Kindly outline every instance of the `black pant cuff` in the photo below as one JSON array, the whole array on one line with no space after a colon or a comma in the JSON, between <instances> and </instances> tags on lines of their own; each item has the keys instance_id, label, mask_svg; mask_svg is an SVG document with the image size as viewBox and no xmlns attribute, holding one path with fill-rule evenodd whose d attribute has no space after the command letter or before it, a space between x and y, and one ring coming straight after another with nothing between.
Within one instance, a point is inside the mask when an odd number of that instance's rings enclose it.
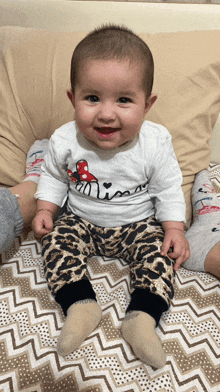
<instances>
[{"instance_id":1,"label":"black pant cuff","mask_svg":"<svg viewBox=\"0 0 220 392\"><path fill-rule=\"evenodd\" d=\"M73 304L81 300L90 299L96 300L96 295L89 280L85 279L67 284L65 285L56 293L55 298L56 302L60 305L66 317L68 308Z\"/></svg>"},{"instance_id":2,"label":"black pant cuff","mask_svg":"<svg viewBox=\"0 0 220 392\"><path fill-rule=\"evenodd\" d=\"M142 311L146 313L147 313L154 318L156 322L156 326L158 326L161 316L164 311L168 310L168 305L166 301L160 296L151 292L145 289L141 289L137 288L139 289L135 289L131 295L131 301L126 311L127 314L130 311Z\"/></svg>"}]
</instances>

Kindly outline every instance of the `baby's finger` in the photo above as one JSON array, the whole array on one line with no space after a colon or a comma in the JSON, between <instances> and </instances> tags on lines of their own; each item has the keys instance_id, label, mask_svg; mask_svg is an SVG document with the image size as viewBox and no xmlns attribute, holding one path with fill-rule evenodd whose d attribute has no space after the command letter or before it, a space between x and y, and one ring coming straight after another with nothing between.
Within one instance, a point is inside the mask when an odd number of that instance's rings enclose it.
<instances>
[{"instance_id":1,"label":"baby's finger","mask_svg":"<svg viewBox=\"0 0 220 392\"><path fill-rule=\"evenodd\" d=\"M190 256L190 250L188 249L186 249L183 254L176 259L174 269L175 271L179 271L178 270L183 263L187 261Z\"/></svg>"},{"instance_id":2,"label":"baby's finger","mask_svg":"<svg viewBox=\"0 0 220 392\"><path fill-rule=\"evenodd\" d=\"M175 244L175 246L169 250L171 251L168 252L168 256L174 259L176 259L181 256L183 255L184 251L183 247L179 244Z\"/></svg>"},{"instance_id":3,"label":"baby's finger","mask_svg":"<svg viewBox=\"0 0 220 392\"><path fill-rule=\"evenodd\" d=\"M49 231L44 229L42 229L42 231L40 233L34 232L35 237L40 240L43 236L49 233Z\"/></svg>"},{"instance_id":4,"label":"baby's finger","mask_svg":"<svg viewBox=\"0 0 220 392\"><path fill-rule=\"evenodd\" d=\"M45 217L44 220L44 226L45 230L49 232L53 230L53 221L51 217Z\"/></svg>"},{"instance_id":5,"label":"baby's finger","mask_svg":"<svg viewBox=\"0 0 220 392\"><path fill-rule=\"evenodd\" d=\"M183 262L183 257L180 257L176 259L174 267L174 271L178 271L180 267L184 261Z\"/></svg>"},{"instance_id":6,"label":"baby's finger","mask_svg":"<svg viewBox=\"0 0 220 392\"><path fill-rule=\"evenodd\" d=\"M168 252L170 248L170 241L169 241L165 239L162 245L161 250L161 255L163 256L167 255Z\"/></svg>"}]
</instances>

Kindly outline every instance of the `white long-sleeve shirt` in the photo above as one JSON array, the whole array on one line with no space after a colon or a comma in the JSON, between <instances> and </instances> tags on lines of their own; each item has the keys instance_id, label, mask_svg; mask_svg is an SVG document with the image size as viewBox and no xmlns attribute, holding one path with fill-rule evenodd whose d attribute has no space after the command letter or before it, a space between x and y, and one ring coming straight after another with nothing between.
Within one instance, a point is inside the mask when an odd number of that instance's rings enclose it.
<instances>
[{"instance_id":1,"label":"white long-sleeve shirt","mask_svg":"<svg viewBox=\"0 0 220 392\"><path fill-rule=\"evenodd\" d=\"M185 221L185 205L184 196L181 188L182 176L172 145L171 136L165 127L145 120L138 136L123 146L110 150L103 150L85 138L78 129L75 122L71 122L56 130L49 142L49 149L42 167L42 173L35 197L61 206L67 201L68 209L86 220L103 227L115 227L142 220L153 215L161 222L166 221Z\"/></svg>"}]
</instances>

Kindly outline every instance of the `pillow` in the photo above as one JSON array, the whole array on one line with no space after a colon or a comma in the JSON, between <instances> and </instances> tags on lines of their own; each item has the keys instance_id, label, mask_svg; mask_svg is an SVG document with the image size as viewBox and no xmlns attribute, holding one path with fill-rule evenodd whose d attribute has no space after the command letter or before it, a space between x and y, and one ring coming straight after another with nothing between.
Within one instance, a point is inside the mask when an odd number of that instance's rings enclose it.
<instances>
[{"instance_id":1,"label":"pillow","mask_svg":"<svg viewBox=\"0 0 220 392\"><path fill-rule=\"evenodd\" d=\"M0 28L0 72L1 76L0 85L0 184L6 186L12 186L22 181L25 173L26 154L36 139L49 138L56 128L74 118L73 109L66 96L66 91L70 86L69 78L71 57L76 44L84 37L86 33L65 32L65 33L9 26ZM191 216L191 208L190 195L192 186L196 173L208 167L210 156L210 147L208 143L220 110L220 31L191 32L144 34L139 34L148 44L152 51L155 63L155 81L153 91L158 94L159 98L146 118L151 121L163 124L172 134L174 147L183 175L183 186L187 207L187 227L189 227Z\"/></svg>"}]
</instances>

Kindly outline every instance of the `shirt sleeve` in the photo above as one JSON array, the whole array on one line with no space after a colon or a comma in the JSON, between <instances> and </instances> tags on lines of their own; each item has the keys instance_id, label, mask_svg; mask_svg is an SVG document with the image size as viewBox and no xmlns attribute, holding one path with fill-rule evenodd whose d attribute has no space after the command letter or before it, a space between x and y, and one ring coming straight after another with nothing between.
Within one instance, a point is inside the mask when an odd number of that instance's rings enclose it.
<instances>
[{"instance_id":1,"label":"shirt sleeve","mask_svg":"<svg viewBox=\"0 0 220 392\"><path fill-rule=\"evenodd\" d=\"M157 220L161 222L168 221L174 221L185 222L186 208L184 196L181 186L182 184L182 174L174 152L170 133L160 140L159 147L157 151L151 171L151 175L148 189L150 197L154 199L156 215L155 216Z\"/></svg>"},{"instance_id":2,"label":"shirt sleeve","mask_svg":"<svg viewBox=\"0 0 220 392\"><path fill-rule=\"evenodd\" d=\"M68 178L67 173L66 154L68 153L68 148L63 148L64 142L56 133L50 138L48 150L41 168L41 175L36 193L34 198L38 199L51 202L61 207L63 206L67 198L67 194L69 186Z\"/></svg>"}]
</instances>

